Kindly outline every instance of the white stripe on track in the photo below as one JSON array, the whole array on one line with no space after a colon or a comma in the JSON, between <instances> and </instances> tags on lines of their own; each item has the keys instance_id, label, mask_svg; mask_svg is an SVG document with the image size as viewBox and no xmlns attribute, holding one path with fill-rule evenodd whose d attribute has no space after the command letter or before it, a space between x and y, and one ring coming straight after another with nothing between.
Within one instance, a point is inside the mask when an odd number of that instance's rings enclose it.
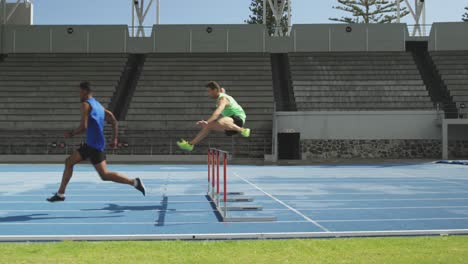
<instances>
[{"instance_id":1,"label":"white stripe on track","mask_svg":"<svg viewBox=\"0 0 468 264\"><path fill-rule=\"evenodd\" d=\"M252 186L272 199L289 209L303 218L321 229L326 232L332 232L326 228L318 223L312 219L301 213L301 212L287 204L262 189L258 186L236 173L234 173L234 175Z\"/></svg>"}]
</instances>

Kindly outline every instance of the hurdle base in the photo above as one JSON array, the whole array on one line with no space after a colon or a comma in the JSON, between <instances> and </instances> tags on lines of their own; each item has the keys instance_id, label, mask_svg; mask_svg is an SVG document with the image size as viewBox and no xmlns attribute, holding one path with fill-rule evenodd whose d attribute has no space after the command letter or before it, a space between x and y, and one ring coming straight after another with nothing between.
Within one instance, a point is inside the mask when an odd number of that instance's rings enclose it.
<instances>
[{"instance_id":1,"label":"hurdle base","mask_svg":"<svg viewBox=\"0 0 468 264\"><path fill-rule=\"evenodd\" d=\"M244 195L244 192L227 192L228 197L230 195L235 195L233 196L240 195ZM220 192L220 195L223 196L224 194L224 192Z\"/></svg>"},{"instance_id":2,"label":"hurdle base","mask_svg":"<svg viewBox=\"0 0 468 264\"><path fill-rule=\"evenodd\" d=\"M236 212L243 211L245 212L262 211L264 207L257 205L244 205L234 206L230 205L224 206L224 202L216 203L216 197L213 197L210 192L207 196L208 200L212 203L220 217L221 222L268 222L277 221L276 217L270 216L259 216L233 217L224 215L224 210L231 211L238 211Z\"/></svg>"},{"instance_id":3,"label":"hurdle base","mask_svg":"<svg viewBox=\"0 0 468 264\"><path fill-rule=\"evenodd\" d=\"M264 217L258 216L260 217L227 217L221 216L223 222L272 222L276 221L276 217L262 216Z\"/></svg>"}]
</instances>

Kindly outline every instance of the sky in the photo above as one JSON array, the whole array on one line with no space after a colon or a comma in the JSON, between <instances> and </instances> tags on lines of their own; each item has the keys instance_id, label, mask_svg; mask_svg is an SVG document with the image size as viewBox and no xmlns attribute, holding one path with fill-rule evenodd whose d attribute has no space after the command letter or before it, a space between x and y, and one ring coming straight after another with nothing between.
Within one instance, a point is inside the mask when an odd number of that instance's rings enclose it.
<instances>
[{"instance_id":1,"label":"sky","mask_svg":"<svg viewBox=\"0 0 468 264\"><path fill-rule=\"evenodd\" d=\"M34 4L34 24L131 24L131 0L31 0ZM161 24L235 24L244 23L250 14L249 7L251 0L161 0ZM293 24L316 23L331 23L328 18L342 16L341 12L331 7L338 2L334 0L292 0ZM461 21L461 17L464 12L464 7L468 6L468 0L426 0L427 12L427 25L436 22ZM151 25L155 23L155 8L149 12L146 25ZM415 24L409 16L403 20L409 24ZM413 4L413 0L408 0Z\"/></svg>"}]
</instances>

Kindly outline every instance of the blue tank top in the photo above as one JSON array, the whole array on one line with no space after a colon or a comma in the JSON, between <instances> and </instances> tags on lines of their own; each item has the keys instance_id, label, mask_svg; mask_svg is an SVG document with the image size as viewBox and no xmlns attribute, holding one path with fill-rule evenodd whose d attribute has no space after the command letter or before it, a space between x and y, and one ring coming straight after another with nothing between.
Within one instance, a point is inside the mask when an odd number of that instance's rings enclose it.
<instances>
[{"instance_id":1,"label":"blue tank top","mask_svg":"<svg viewBox=\"0 0 468 264\"><path fill-rule=\"evenodd\" d=\"M86 143L88 146L100 151L104 151L106 144L104 135L105 113L104 108L95 98L90 98L84 101L90 105L91 109L89 114L88 123L88 127L86 133Z\"/></svg>"}]
</instances>

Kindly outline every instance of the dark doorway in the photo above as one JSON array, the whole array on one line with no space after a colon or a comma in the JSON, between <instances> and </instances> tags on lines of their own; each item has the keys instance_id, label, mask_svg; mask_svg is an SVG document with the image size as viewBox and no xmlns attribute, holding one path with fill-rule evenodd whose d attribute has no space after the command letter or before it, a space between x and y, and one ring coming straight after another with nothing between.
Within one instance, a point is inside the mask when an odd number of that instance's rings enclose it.
<instances>
[{"instance_id":1,"label":"dark doorway","mask_svg":"<svg viewBox=\"0 0 468 264\"><path fill-rule=\"evenodd\" d=\"M300 133L279 133L278 136L278 158L281 160L300 160L301 158L300 137Z\"/></svg>"}]
</instances>

